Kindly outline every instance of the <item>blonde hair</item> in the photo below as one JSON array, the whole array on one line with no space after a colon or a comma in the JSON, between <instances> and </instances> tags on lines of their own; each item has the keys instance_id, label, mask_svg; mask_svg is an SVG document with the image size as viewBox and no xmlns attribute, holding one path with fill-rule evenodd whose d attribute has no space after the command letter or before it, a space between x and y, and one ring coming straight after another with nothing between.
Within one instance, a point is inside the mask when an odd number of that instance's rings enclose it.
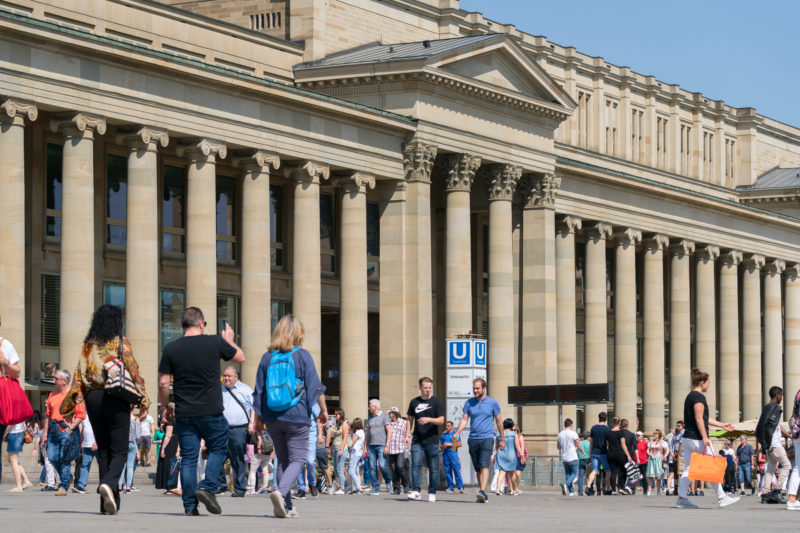
<instances>
[{"instance_id":1,"label":"blonde hair","mask_svg":"<svg viewBox=\"0 0 800 533\"><path fill-rule=\"evenodd\" d=\"M300 320L289 314L281 318L273 332L271 342L267 349L270 351L276 350L279 352L290 352L294 346L301 347L304 336L304 328Z\"/></svg>"}]
</instances>

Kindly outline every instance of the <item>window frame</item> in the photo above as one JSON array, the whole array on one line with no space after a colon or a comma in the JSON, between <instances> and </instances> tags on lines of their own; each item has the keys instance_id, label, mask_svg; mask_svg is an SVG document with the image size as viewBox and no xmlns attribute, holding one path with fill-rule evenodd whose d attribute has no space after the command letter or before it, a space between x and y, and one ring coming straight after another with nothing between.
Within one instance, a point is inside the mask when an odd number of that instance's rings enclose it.
<instances>
[{"instance_id":1,"label":"window frame","mask_svg":"<svg viewBox=\"0 0 800 533\"><path fill-rule=\"evenodd\" d=\"M110 148L105 151L103 159L103 165L104 173L103 177L104 189L104 219L105 221L103 229L104 235L104 247L106 251L125 253L127 246L127 200L129 192L127 191L128 178L127 154L120 150ZM111 218L109 211L109 157L119 157L125 160L125 178L126 188L125 199L126 205L125 209L126 219ZM125 228L125 244L109 243L110 236L109 225L118 226Z\"/></svg>"},{"instance_id":2,"label":"window frame","mask_svg":"<svg viewBox=\"0 0 800 533\"><path fill-rule=\"evenodd\" d=\"M239 235L241 226L239 218L239 214L241 205L240 188L240 181L236 176L223 172L217 172L215 176L215 200L218 195L218 180L222 178L231 180L233 185L233 199L231 209L233 229L231 235L216 233L217 225L217 216L216 209L218 198L215 202L215 256L218 265L231 266L237 266L241 252L239 240ZM233 244L232 253L232 258L220 258L217 253L217 244L221 241Z\"/></svg>"},{"instance_id":3,"label":"window frame","mask_svg":"<svg viewBox=\"0 0 800 533\"><path fill-rule=\"evenodd\" d=\"M164 158L158 166L159 172L159 225L161 230L159 250L162 257L177 260L185 260L186 254L186 215L188 184L188 170L186 164L178 159ZM183 203L182 207L183 215L183 227L170 226L166 226L164 222L164 195L166 183L165 167L179 168L183 170ZM172 250L166 250L164 246L164 234L179 235L182 237L182 252L176 252Z\"/></svg>"}]
</instances>

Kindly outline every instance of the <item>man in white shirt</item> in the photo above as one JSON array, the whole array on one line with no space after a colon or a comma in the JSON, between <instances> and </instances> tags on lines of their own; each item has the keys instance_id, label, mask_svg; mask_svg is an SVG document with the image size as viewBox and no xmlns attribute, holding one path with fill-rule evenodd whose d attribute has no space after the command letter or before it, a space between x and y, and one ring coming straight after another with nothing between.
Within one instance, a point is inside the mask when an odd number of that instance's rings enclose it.
<instances>
[{"instance_id":1,"label":"man in white shirt","mask_svg":"<svg viewBox=\"0 0 800 533\"><path fill-rule=\"evenodd\" d=\"M16 379L20 377L19 357L13 345L6 339L0 337L0 375L7 376ZM0 437L5 434L6 429L6 425L0 425ZM0 462L0 482L2 479L2 466Z\"/></svg>"},{"instance_id":2,"label":"man in white shirt","mask_svg":"<svg viewBox=\"0 0 800 533\"><path fill-rule=\"evenodd\" d=\"M138 443L140 454L140 462L141 466L146 467L150 466L150 454L152 442L152 427L154 423L154 419L148 412L148 408L141 408L138 420L140 431L140 435L138 439Z\"/></svg>"},{"instance_id":3,"label":"man in white shirt","mask_svg":"<svg viewBox=\"0 0 800 533\"><path fill-rule=\"evenodd\" d=\"M557 448L560 450L566 476L566 482L562 487L562 494L571 496L575 496L573 485L578 472L579 460L577 450L580 445L579 436L573 429L573 421L567 417L564 423L564 430L560 432L557 438Z\"/></svg>"},{"instance_id":4,"label":"man in white shirt","mask_svg":"<svg viewBox=\"0 0 800 533\"><path fill-rule=\"evenodd\" d=\"M234 490L232 497L244 497L247 485L245 456L248 434L254 433L253 402L253 390L238 379L238 370L233 366L228 366L223 370L222 381L223 414L229 426L228 449L228 456L231 465ZM227 487L223 486L218 489L221 494ZM220 479L224 481L224 471Z\"/></svg>"}]
</instances>

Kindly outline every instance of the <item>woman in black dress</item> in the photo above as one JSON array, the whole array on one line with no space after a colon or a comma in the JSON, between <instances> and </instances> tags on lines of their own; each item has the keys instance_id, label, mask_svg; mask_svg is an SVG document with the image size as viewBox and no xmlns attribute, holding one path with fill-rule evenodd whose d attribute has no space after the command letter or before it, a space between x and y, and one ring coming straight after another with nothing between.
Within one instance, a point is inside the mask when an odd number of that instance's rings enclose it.
<instances>
[{"instance_id":1,"label":"woman in black dress","mask_svg":"<svg viewBox=\"0 0 800 533\"><path fill-rule=\"evenodd\" d=\"M170 403L163 416L165 427L165 433L162 444L160 456L158 457L155 488L165 490L165 494L170 493L179 494L181 490L177 488L168 489L168 483L171 471L172 458L179 456L179 448L177 436L174 433L174 404Z\"/></svg>"}]
</instances>

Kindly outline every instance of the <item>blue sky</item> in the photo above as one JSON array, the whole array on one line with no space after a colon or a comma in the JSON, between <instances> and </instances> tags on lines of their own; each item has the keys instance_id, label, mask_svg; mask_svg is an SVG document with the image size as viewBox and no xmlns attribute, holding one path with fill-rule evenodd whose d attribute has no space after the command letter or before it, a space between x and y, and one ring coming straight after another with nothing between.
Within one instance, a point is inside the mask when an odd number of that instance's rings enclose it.
<instances>
[{"instance_id":1,"label":"blue sky","mask_svg":"<svg viewBox=\"0 0 800 533\"><path fill-rule=\"evenodd\" d=\"M482 12L487 18L502 23L512 23L520 30L536 35L544 35L551 41L564 46L574 46L579 52L602 57L612 64L629 67L635 72L654 76L665 83L677 83L685 90L702 93L708 98L721 99L734 107L754 107L760 114L800 128L800 0L762 0L758 2L738 0L674 0L667 2L620 0L609 2L574 0L567 2L532 0L460 0L461 9Z\"/></svg>"}]
</instances>

